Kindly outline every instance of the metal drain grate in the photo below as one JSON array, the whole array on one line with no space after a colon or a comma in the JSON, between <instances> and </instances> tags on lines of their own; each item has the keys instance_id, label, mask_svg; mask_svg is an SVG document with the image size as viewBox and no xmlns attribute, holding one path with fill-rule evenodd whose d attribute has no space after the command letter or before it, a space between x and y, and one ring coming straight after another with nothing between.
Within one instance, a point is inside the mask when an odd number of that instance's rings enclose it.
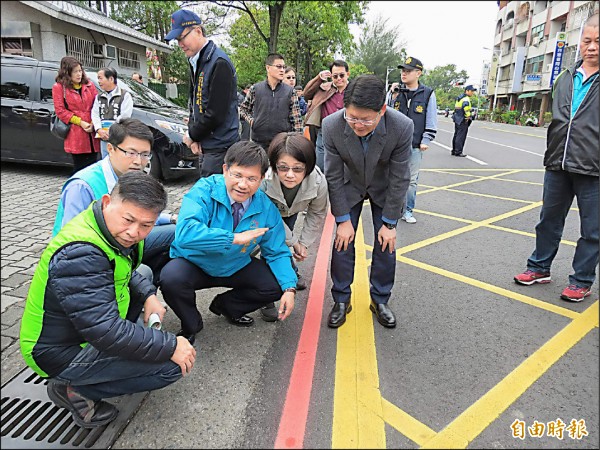
<instances>
[{"instance_id":1,"label":"metal drain grate","mask_svg":"<svg viewBox=\"0 0 600 450\"><path fill-rule=\"evenodd\" d=\"M69 411L58 407L48 398L46 388L47 380L40 377L27 367L1 388L1 448L6 449L28 449L75 448L108 449L112 446L148 394L147 392L117 397L109 401L119 409L119 414L115 420L105 426L94 429L84 429L75 424Z\"/></svg>"}]
</instances>

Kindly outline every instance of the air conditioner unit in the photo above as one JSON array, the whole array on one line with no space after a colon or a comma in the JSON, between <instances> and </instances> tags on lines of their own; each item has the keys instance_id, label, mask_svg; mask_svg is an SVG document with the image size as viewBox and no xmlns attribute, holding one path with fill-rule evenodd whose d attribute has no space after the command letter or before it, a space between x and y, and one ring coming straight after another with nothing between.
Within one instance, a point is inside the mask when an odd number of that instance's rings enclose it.
<instances>
[{"instance_id":1,"label":"air conditioner unit","mask_svg":"<svg viewBox=\"0 0 600 450\"><path fill-rule=\"evenodd\" d=\"M537 37L534 37L532 41L532 45L537 47L540 43L541 42L541 38L539 36L535 36Z\"/></svg>"},{"instance_id":2,"label":"air conditioner unit","mask_svg":"<svg viewBox=\"0 0 600 450\"><path fill-rule=\"evenodd\" d=\"M103 58L104 56L103 44L99 44L95 43L93 45L93 49L92 56L96 58Z\"/></svg>"},{"instance_id":3,"label":"air conditioner unit","mask_svg":"<svg viewBox=\"0 0 600 450\"><path fill-rule=\"evenodd\" d=\"M507 29L511 28L512 27L513 27L514 20L513 19L509 19L505 24L504 28Z\"/></svg>"},{"instance_id":4,"label":"air conditioner unit","mask_svg":"<svg viewBox=\"0 0 600 450\"><path fill-rule=\"evenodd\" d=\"M546 66L546 72L551 72L552 70L552 63L548 63Z\"/></svg>"},{"instance_id":5,"label":"air conditioner unit","mask_svg":"<svg viewBox=\"0 0 600 450\"><path fill-rule=\"evenodd\" d=\"M104 50L103 54L105 58L110 59L117 59L117 50L116 46L105 44L104 43L103 50Z\"/></svg>"}]
</instances>

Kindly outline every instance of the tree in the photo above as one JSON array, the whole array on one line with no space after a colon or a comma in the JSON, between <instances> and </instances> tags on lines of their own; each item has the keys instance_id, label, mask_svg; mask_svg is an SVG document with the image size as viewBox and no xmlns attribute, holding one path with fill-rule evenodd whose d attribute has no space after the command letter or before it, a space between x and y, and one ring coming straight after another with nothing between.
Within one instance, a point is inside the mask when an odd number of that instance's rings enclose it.
<instances>
[{"instance_id":1,"label":"tree","mask_svg":"<svg viewBox=\"0 0 600 450\"><path fill-rule=\"evenodd\" d=\"M431 70L426 70L420 80L424 84L434 89L438 106L443 109L444 108L454 109L454 104L457 97L461 95L464 91L463 87L464 83L468 78L468 73L464 70L458 71L455 64L450 64L443 66L437 66Z\"/></svg>"},{"instance_id":2,"label":"tree","mask_svg":"<svg viewBox=\"0 0 600 450\"><path fill-rule=\"evenodd\" d=\"M287 65L292 66L295 70L299 83L305 83L330 64L334 58L334 54L351 50L353 45L353 38L349 28L349 23L362 23L365 1L345 1L323 2L314 1L298 2L287 2L282 18L278 40L278 53L282 54ZM265 77L264 59L270 51L264 40L256 30L255 23L260 27L265 27L269 19L264 2L254 2L247 5L255 22L248 15L240 13L230 29L231 56L236 68L240 85L255 82Z\"/></svg>"},{"instance_id":3,"label":"tree","mask_svg":"<svg viewBox=\"0 0 600 450\"><path fill-rule=\"evenodd\" d=\"M405 59L406 55L405 47L406 42L400 39L400 35L399 31L388 27L388 19L384 18L380 15L374 20L366 24L362 31L357 49L351 60L353 63L362 64L382 80L386 80L387 68L390 67L396 68L399 63Z\"/></svg>"}]
</instances>

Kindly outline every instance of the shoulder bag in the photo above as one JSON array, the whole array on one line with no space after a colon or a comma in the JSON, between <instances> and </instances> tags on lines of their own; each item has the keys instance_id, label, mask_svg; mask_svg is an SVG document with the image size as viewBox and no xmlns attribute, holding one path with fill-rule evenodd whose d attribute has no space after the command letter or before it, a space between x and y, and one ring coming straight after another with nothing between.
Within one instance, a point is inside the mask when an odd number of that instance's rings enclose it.
<instances>
[{"instance_id":1,"label":"shoulder bag","mask_svg":"<svg viewBox=\"0 0 600 450\"><path fill-rule=\"evenodd\" d=\"M70 130L71 124L64 123L63 121L59 119L55 112L51 114L50 125L50 130L53 135L59 138L64 140L67 136ZM66 90L63 84L63 99L66 109L68 106L66 100Z\"/></svg>"}]
</instances>

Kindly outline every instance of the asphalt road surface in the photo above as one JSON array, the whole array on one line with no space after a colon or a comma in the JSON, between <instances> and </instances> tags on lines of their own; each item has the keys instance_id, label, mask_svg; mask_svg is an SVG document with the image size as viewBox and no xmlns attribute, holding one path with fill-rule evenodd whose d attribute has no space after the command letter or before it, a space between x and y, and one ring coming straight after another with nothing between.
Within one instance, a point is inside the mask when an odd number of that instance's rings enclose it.
<instances>
[{"instance_id":1,"label":"asphalt road surface","mask_svg":"<svg viewBox=\"0 0 600 450\"><path fill-rule=\"evenodd\" d=\"M332 305L329 266L334 221L330 216L306 263L298 265L310 288L298 293L294 313L286 322L266 323L254 312L254 327L236 328L207 310L218 289L197 292L197 303L206 327L196 338L198 357L193 373L168 388L151 393L113 446L118 448L599 448L599 389L598 282L585 302L574 304L559 299L567 283L580 226L576 202L569 213L561 245L552 268L553 283L528 287L514 284L513 277L522 271L535 243L534 228L540 213L546 129L473 122L462 159L450 156L453 123L440 115L438 136L424 155L415 210L416 224L399 223L396 280L390 303L399 323L395 329L382 328L369 310L369 274L373 232L367 204L356 238L357 259L351 311L345 324L337 330L327 328L327 316ZM68 170L2 164L2 375L3 381L25 367L18 351L19 316L36 261L49 239L59 192ZM172 209L176 212L192 180L167 184ZM169 311L162 328L176 333L180 321Z\"/></svg>"}]
</instances>

